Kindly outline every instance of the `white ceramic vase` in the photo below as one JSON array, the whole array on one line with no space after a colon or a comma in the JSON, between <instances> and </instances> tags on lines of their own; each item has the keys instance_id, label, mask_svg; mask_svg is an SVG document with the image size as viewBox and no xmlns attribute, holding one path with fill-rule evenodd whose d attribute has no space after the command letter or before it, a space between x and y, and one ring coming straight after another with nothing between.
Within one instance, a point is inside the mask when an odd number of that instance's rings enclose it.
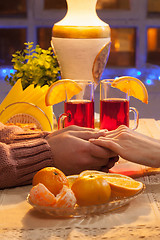
<instances>
[{"instance_id":1,"label":"white ceramic vase","mask_svg":"<svg viewBox=\"0 0 160 240\"><path fill-rule=\"evenodd\" d=\"M100 78L106 64L109 54L111 40L110 39L110 29L109 25L102 21L97 15L96 10L96 6L97 0L67 0L68 10L66 16L60 21L53 26L52 33L52 38L51 43L60 65L61 71L61 75L63 79L84 80L91 80L98 84Z\"/></svg>"}]
</instances>

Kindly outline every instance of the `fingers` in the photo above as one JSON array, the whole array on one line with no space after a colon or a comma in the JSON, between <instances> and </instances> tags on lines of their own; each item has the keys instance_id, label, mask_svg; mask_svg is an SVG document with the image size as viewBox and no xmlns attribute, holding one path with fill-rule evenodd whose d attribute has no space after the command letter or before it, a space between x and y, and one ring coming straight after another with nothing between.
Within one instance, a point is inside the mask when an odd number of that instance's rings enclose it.
<instances>
[{"instance_id":1,"label":"fingers","mask_svg":"<svg viewBox=\"0 0 160 240\"><path fill-rule=\"evenodd\" d=\"M67 127L66 127L59 130L54 131L50 133L51 136L55 136L61 133L67 132L71 132L73 131L78 133L80 131L84 131L94 133L99 132L99 131L98 129L88 128L78 126L74 125L72 125Z\"/></svg>"},{"instance_id":2,"label":"fingers","mask_svg":"<svg viewBox=\"0 0 160 240\"><path fill-rule=\"evenodd\" d=\"M95 144L97 145L93 144L92 143L91 141L90 144L90 151L92 156L102 158L109 159L109 158L117 156L117 154L113 151L111 150L113 149L109 149L105 148L101 145Z\"/></svg>"},{"instance_id":3,"label":"fingers","mask_svg":"<svg viewBox=\"0 0 160 240\"><path fill-rule=\"evenodd\" d=\"M90 156L88 160L87 158L87 164L85 164L83 165L87 168L85 169L90 169L101 170L107 168L105 169L109 169L113 167L116 161L114 159L110 158L111 159L107 158L100 158L92 156Z\"/></svg>"},{"instance_id":4,"label":"fingers","mask_svg":"<svg viewBox=\"0 0 160 240\"><path fill-rule=\"evenodd\" d=\"M115 153L118 155L120 155L123 150L123 149L118 143L115 139L100 138L98 139L89 139L90 142L96 144L94 145L100 146L107 149L107 151L110 151L110 155L112 153L116 154ZM114 155L110 157L116 156Z\"/></svg>"},{"instance_id":5,"label":"fingers","mask_svg":"<svg viewBox=\"0 0 160 240\"><path fill-rule=\"evenodd\" d=\"M106 136L106 131L104 130L96 131L96 132L85 130L87 131L69 131L69 134L76 137L86 140L89 140L90 138L94 138L98 139L97 138Z\"/></svg>"},{"instance_id":6,"label":"fingers","mask_svg":"<svg viewBox=\"0 0 160 240\"><path fill-rule=\"evenodd\" d=\"M117 155L113 152L112 151L98 146L93 144L88 141L83 140L81 141L85 141L85 145L83 157L84 156L86 157L81 158L81 163L89 169L94 168L94 169L98 169L100 170L102 166L107 166L109 161L109 159L116 157L116 161L117 159ZM112 163L112 160L108 168L112 167L114 164L114 159Z\"/></svg>"},{"instance_id":7,"label":"fingers","mask_svg":"<svg viewBox=\"0 0 160 240\"><path fill-rule=\"evenodd\" d=\"M84 131L97 132L98 130L97 129L82 127L74 125L70 125L72 126L69 126L63 129L66 131Z\"/></svg>"},{"instance_id":8,"label":"fingers","mask_svg":"<svg viewBox=\"0 0 160 240\"><path fill-rule=\"evenodd\" d=\"M110 131L106 132L106 138L113 138L118 136L123 133L126 133L131 134L131 131L133 131L126 126L122 125L120 125L117 129Z\"/></svg>"}]
</instances>

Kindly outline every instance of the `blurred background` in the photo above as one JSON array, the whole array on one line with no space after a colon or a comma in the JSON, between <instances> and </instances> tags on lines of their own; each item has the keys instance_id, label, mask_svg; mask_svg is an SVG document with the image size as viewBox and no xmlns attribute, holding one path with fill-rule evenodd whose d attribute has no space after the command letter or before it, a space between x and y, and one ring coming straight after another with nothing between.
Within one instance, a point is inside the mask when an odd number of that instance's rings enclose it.
<instances>
[{"instance_id":1,"label":"blurred background","mask_svg":"<svg viewBox=\"0 0 160 240\"><path fill-rule=\"evenodd\" d=\"M160 119L160 109L159 105L160 101L160 0L97 0L97 14L101 19L110 25L111 29L111 42L112 40L111 50L108 62L102 75L101 79L108 78L114 78L125 75L136 77L140 79L146 85L149 95L149 101L148 105L142 103L138 100L131 98L130 106L135 106L139 111L140 117ZM4 80L5 76L13 72L11 59L13 52L24 49L24 42L34 42L35 45L39 44L41 48L47 49L50 45L51 35L51 31L53 24L62 19L66 12L66 1L64 0L6 0L0 2L0 102L4 99L11 87ZM99 113L99 85L95 92L95 111ZM63 104L54 105L54 111L57 117L63 112Z\"/></svg>"}]
</instances>

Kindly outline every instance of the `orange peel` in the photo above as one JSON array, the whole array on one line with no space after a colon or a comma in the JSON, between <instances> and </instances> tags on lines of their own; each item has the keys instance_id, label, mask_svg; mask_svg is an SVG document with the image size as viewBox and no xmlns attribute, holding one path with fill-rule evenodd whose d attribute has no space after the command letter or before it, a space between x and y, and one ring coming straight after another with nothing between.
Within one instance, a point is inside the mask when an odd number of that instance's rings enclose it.
<instances>
[{"instance_id":1,"label":"orange peel","mask_svg":"<svg viewBox=\"0 0 160 240\"><path fill-rule=\"evenodd\" d=\"M148 104L148 93L146 88L144 84L138 79L134 77L128 76L123 76L114 80L111 86L117 88L122 91L128 94L128 96L132 96L140 100L144 103Z\"/></svg>"},{"instance_id":2,"label":"orange peel","mask_svg":"<svg viewBox=\"0 0 160 240\"><path fill-rule=\"evenodd\" d=\"M60 80L53 83L48 90L45 96L45 102L46 106L49 106L54 105L58 103L63 102L63 101L71 99L74 95L78 94L82 89L79 84L72 80L68 79L62 79L64 80Z\"/></svg>"}]
</instances>

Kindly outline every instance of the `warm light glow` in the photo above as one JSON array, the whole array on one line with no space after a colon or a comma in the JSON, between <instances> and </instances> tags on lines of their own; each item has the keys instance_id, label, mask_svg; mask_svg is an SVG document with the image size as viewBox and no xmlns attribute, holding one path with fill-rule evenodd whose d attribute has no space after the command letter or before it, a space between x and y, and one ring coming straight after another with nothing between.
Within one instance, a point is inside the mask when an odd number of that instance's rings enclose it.
<instances>
[{"instance_id":1,"label":"warm light glow","mask_svg":"<svg viewBox=\"0 0 160 240\"><path fill-rule=\"evenodd\" d=\"M119 40L115 40L114 46L116 51L118 51L120 48L120 44Z\"/></svg>"},{"instance_id":2,"label":"warm light glow","mask_svg":"<svg viewBox=\"0 0 160 240\"><path fill-rule=\"evenodd\" d=\"M52 31L52 42L53 48L60 64L62 78L72 79L77 80L88 80L94 81L97 85L106 64L110 49L110 29L109 25L101 20L97 15L96 10L96 6L97 0L66 0L68 8L66 16L60 21L53 26Z\"/></svg>"},{"instance_id":3,"label":"warm light glow","mask_svg":"<svg viewBox=\"0 0 160 240\"><path fill-rule=\"evenodd\" d=\"M95 7L97 0L89 0L91 1L83 0L79 1L75 0L69 0L71 1L65 0L67 1L68 9L66 16L59 22L55 24L57 25L70 26L105 26L109 25L107 24L100 19L97 15Z\"/></svg>"},{"instance_id":4,"label":"warm light glow","mask_svg":"<svg viewBox=\"0 0 160 240\"><path fill-rule=\"evenodd\" d=\"M148 50L151 51L155 51L157 47L157 29L155 28L149 28L148 31Z\"/></svg>"}]
</instances>

